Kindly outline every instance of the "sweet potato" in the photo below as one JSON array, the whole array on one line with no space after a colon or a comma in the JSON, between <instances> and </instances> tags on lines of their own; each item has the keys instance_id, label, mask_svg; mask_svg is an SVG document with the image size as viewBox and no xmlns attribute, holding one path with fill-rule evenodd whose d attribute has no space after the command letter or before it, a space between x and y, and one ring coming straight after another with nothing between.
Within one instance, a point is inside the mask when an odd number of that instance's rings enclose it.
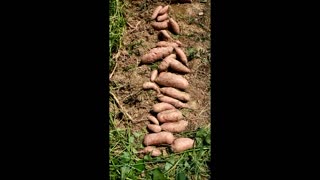
<instances>
[{"instance_id":1,"label":"sweet potato","mask_svg":"<svg viewBox=\"0 0 320 180\"><path fill-rule=\"evenodd\" d=\"M143 85L143 89L153 89L154 90L158 93L160 93L160 89L158 85L156 83L150 82L145 82Z\"/></svg>"},{"instance_id":2,"label":"sweet potato","mask_svg":"<svg viewBox=\"0 0 320 180\"><path fill-rule=\"evenodd\" d=\"M189 138L177 138L177 140L176 138L171 146L172 151L177 153L180 152L193 148L194 144L194 140Z\"/></svg>"},{"instance_id":3,"label":"sweet potato","mask_svg":"<svg viewBox=\"0 0 320 180\"><path fill-rule=\"evenodd\" d=\"M151 72L150 81L153 82L154 82L154 81L156 78L158 74L158 70L154 69L156 70L154 70Z\"/></svg>"},{"instance_id":4,"label":"sweet potato","mask_svg":"<svg viewBox=\"0 0 320 180\"><path fill-rule=\"evenodd\" d=\"M181 48L177 47L174 47L174 49L177 55L177 58L181 60L181 62L187 66L189 66L187 64L188 62L187 57Z\"/></svg>"},{"instance_id":5,"label":"sweet potato","mask_svg":"<svg viewBox=\"0 0 320 180\"><path fill-rule=\"evenodd\" d=\"M162 129L159 125L153 124L148 124L147 127L149 130L156 133L161 131Z\"/></svg>"},{"instance_id":6,"label":"sweet potato","mask_svg":"<svg viewBox=\"0 0 320 180\"><path fill-rule=\"evenodd\" d=\"M176 54L171 54L165 57L166 58L171 58L176 59Z\"/></svg>"},{"instance_id":7,"label":"sweet potato","mask_svg":"<svg viewBox=\"0 0 320 180\"><path fill-rule=\"evenodd\" d=\"M158 68L159 72L162 72L167 70L170 64L170 62L167 62L169 61L164 59L159 65Z\"/></svg>"},{"instance_id":8,"label":"sweet potato","mask_svg":"<svg viewBox=\"0 0 320 180\"><path fill-rule=\"evenodd\" d=\"M172 40L172 38L166 30L160 30L159 34L158 35L159 40Z\"/></svg>"},{"instance_id":9,"label":"sweet potato","mask_svg":"<svg viewBox=\"0 0 320 180\"><path fill-rule=\"evenodd\" d=\"M178 24L173 18L169 18L169 20L168 25L174 34L179 34L180 33L180 29Z\"/></svg>"},{"instance_id":10,"label":"sweet potato","mask_svg":"<svg viewBox=\"0 0 320 180\"><path fill-rule=\"evenodd\" d=\"M190 108L190 106L189 105L178 100L171 97L160 94L159 93L157 97L159 101L168 103L172 105L177 108Z\"/></svg>"},{"instance_id":11,"label":"sweet potato","mask_svg":"<svg viewBox=\"0 0 320 180\"><path fill-rule=\"evenodd\" d=\"M168 28L168 26L169 20L165 20L161 22L152 22L151 25L155 30L164 30Z\"/></svg>"},{"instance_id":12,"label":"sweet potato","mask_svg":"<svg viewBox=\"0 0 320 180\"><path fill-rule=\"evenodd\" d=\"M157 17L157 21L160 22L161 22L168 19L169 17L168 13L164 13L163 15L160 15Z\"/></svg>"},{"instance_id":13,"label":"sweet potato","mask_svg":"<svg viewBox=\"0 0 320 180\"><path fill-rule=\"evenodd\" d=\"M151 115L150 115L146 117L148 118L147 119L151 121L153 123L157 125L159 125L159 121L156 119L157 118Z\"/></svg>"},{"instance_id":14,"label":"sweet potato","mask_svg":"<svg viewBox=\"0 0 320 180\"><path fill-rule=\"evenodd\" d=\"M181 121L173 122L168 122L164 123L160 126L162 130L174 133L177 133L185 131L187 126L188 126L188 122L184 120L179 120Z\"/></svg>"},{"instance_id":15,"label":"sweet potato","mask_svg":"<svg viewBox=\"0 0 320 180\"><path fill-rule=\"evenodd\" d=\"M171 58L167 61L169 61L169 67L173 70L180 73L189 73L192 71L189 68L184 65L179 61L175 59Z\"/></svg>"},{"instance_id":16,"label":"sweet potato","mask_svg":"<svg viewBox=\"0 0 320 180\"><path fill-rule=\"evenodd\" d=\"M156 7L150 19L153 20L157 18L159 11L164 7L160 5L161 6Z\"/></svg>"},{"instance_id":17,"label":"sweet potato","mask_svg":"<svg viewBox=\"0 0 320 180\"><path fill-rule=\"evenodd\" d=\"M169 122L173 122L178 121L182 119L183 119L183 115L182 114L179 110L175 109L170 109L172 110L166 110L161 112L157 114L157 119L160 120L158 121L162 123Z\"/></svg>"},{"instance_id":18,"label":"sweet potato","mask_svg":"<svg viewBox=\"0 0 320 180\"><path fill-rule=\"evenodd\" d=\"M187 89L189 85L188 81L183 77L181 75L173 74L175 73L165 72L161 72L155 80L156 83L160 85L168 87L172 87L183 90Z\"/></svg>"},{"instance_id":19,"label":"sweet potato","mask_svg":"<svg viewBox=\"0 0 320 180\"><path fill-rule=\"evenodd\" d=\"M168 132L157 132L159 133L154 133L146 134L143 142L145 146L155 145L168 144L172 144L175 138L172 133Z\"/></svg>"},{"instance_id":20,"label":"sweet potato","mask_svg":"<svg viewBox=\"0 0 320 180\"><path fill-rule=\"evenodd\" d=\"M163 94L179 100L184 101L189 101L190 99L190 95L187 93L179 90L175 88L169 87L162 87L161 89L160 87L160 92Z\"/></svg>"},{"instance_id":21,"label":"sweet potato","mask_svg":"<svg viewBox=\"0 0 320 180\"><path fill-rule=\"evenodd\" d=\"M159 11L158 15L163 15L161 14L169 13L169 5L166 6L165 6Z\"/></svg>"},{"instance_id":22,"label":"sweet potato","mask_svg":"<svg viewBox=\"0 0 320 180\"><path fill-rule=\"evenodd\" d=\"M156 46L159 47L178 47L179 45L178 44L174 42L160 41L156 43Z\"/></svg>"},{"instance_id":23,"label":"sweet potato","mask_svg":"<svg viewBox=\"0 0 320 180\"><path fill-rule=\"evenodd\" d=\"M182 46L182 43L178 40L173 41L177 44L179 45L177 46Z\"/></svg>"},{"instance_id":24,"label":"sweet potato","mask_svg":"<svg viewBox=\"0 0 320 180\"><path fill-rule=\"evenodd\" d=\"M153 111L157 113L167 110L173 109L177 109L172 105L168 103L162 102L160 103L154 104L152 108Z\"/></svg>"},{"instance_id":25,"label":"sweet potato","mask_svg":"<svg viewBox=\"0 0 320 180\"><path fill-rule=\"evenodd\" d=\"M161 59L162 58L167 56L173 52L173 47L157 47L159 48L154 48L150 50L150 52L142 56L141 61L141 63L145 64L152 63L156 61Z\"/></svg>"},{"instance_id":26,"label":"sweet potato","mask_svg":"<svg viewBox=\"0 0 320 180\"><path fill-rule=\"evenodd\" d=\"M143 149L144 150L139 151L139 153L143 153L146 154L151 153L151 156L160 156L161 155L161 151L155 147L151 146L148 146Z\"/></svg>"}]
</instances>

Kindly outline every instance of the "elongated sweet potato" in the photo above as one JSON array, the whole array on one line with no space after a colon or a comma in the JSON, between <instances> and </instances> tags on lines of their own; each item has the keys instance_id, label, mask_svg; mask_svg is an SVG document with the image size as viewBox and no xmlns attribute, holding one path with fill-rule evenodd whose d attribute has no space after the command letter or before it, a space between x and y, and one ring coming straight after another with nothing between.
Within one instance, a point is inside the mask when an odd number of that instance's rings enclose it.
<instances>
[{"instance_id":1,"label":"elongated sweet potato","mask_svg":"<svg viewBox=\"0 0 320 180\"><path fill-rule=\"evenodd\" d=\"M158 121L162 123L169 122L175 122L180 120L183 119L183 115L182 114L179 110L175 109L173 109L169 110L163 111L157 114L157 119L160 120Z\"/></svg>"},{"instance_id":2,"label":"elongated sweet potato","mask_svg":"<svg viewBox=\"0 0 320 180\"><path fill-rule=\"evenodd\" d=\"M162 102L160 103L154 104L152 108L153 111L157 113L167 110L173 109L177 109L172 105L168 103Z\"/></svg>"},{"instance_id":3,"label":"elongated sweet potato","mask_svg":"<svg viewBox=\"0 0 320 180\"><path fill-rule=\"evenodd\" d=\"M159 125L159 121L156 119L157 118L151 115L150 115L146 117L149 119L147 120L149 120L153 123L157 125Z\"/></svg>"},{"instance_id":4,"label":"elongated sweet potato","mask_svg":"<svg viewBox=\"0 0 320 180\"><path fill-rule=\"evenodd\" d=\"M189 138L177 138L177 140L176 138L171 146L171 148L173 152L178 152L176 153L180 152L193 148L194 144L194 140Z\"/></svg>"},{"instance_id":5,"label":"elongated sweet potato","mask_svg":"<svg viewBox=\"0 0 320 180\"><path fill-rule=\"evenodd\" d=\"M151 25L155 30L164 30L168 28L168 26L169 20L165 20L161 22L152 22Z\"/></svg>"},{"instance_id":6,"label":"elongated sweet potato","mask_svg":"<svg viewBox=\"0 0 320 180\"><path fill-rule=\"evenodd\" d=\"M156 43L156 46L159 47L178 47L179 45L178 44L174 42L160 41Z\"/></svg>"},{"instance_id":7,"label":"elongated sweet potato","mask_svg":"<svg viewBox=\"0 0 320 180\"><path fill-rule=\"evenodd\" d=\"M146 134L144 138L144 142L143 142L145 146L155 145L168 144L172 144L175 138L172 133L168 132L157 132L159 133L154 133Z\"/></svg>"},{"instance_id":8,"label":"elongated sweet potato","mask_svg":"<svg viewBox=\"0 0 320 180\"><path fill-rule=\"evenodd\" d=\"M160 156L161 155L161 151L155 147L151 146L148 146L143 149L144 150L139 151L139 153L143 153L145 154L152 153L149 155L154 156Z\"/></svg>"},{"instance_id":9,"label":"elongated sweet potato","mask_svg":"<svg viewBox=\"0 0 320 180\"><path fill-rule=\"evenodd\" d=\"M162 72L167 70L170 64L167 60L164 59L159 65L158 68L159 72Z\"/></svg>"},{"instance_id":10,"label":"elongated sweet potato","mask_svg":"<svg viewBox=\"0 0 320 180\"><path fill-rule=\"evenodd\" d=\"M168 40L172 40L172 38L166 30L160 30L159 34L158 35L159 40L164 40L164 41ZM178 44L177 41L176 43Z\"/></svg>"},{"instance_id":11,"label":"elongated sweet potato","mask_svg":"<svg viewBox=\"0 0 320 180\"><path fill-rule=\"evenodd\" d=\"M179 61L175 59L171 58L169 60L169 67L173 70L180 73L189 73L192 71L189 68L184 65Z\"/></svg>"},{"instance_id":12,"label":"elongated sweet potato","mask_svg":"<svg viewBox=\"0 0 320 180\"><path fill-rule=\"evenodd\" d=\"M172 33L177 34L181 33L180 32L180 29L178 24L173 18L169 18L168 26L169 26L172 31Z\"/></svg>"},{"instance_id":13,"label":"elongated sweet potato","mask_svg":"<svg viewBox=\"0 0 320 180\"><path fill-rule=\"evenodd\" d=\"M177 58L181 60L181 62L187 66L188 66L187 62L188 63L187 57L181 48L177 47L174 47L174 49L177 55Z\"/></svg>"},{"instance_id":14,"label":"elongated sweet potato","mask_svg":"<svg viewBox=\"0 0 320 180\"><path fill-rule=\"evenodd\" d=\"M161 131L162 129L159 125L153 124L148 124L147 126L149 130L156 133Z\"/></svg>"},{"instance_id":15,"label":"elongated sweet potato","mask_svg":"<svg viewBox=\"0 0 320 180\"><path fill-rule=\"evenodd\" d=\"M164 13L163 15L159 15L156 20L159 22L161 22L168 19L169 17L168 13Z\"/></svg>"},{"instance_id":16,"label":"elongated sweet potato","mask_svg":"<svg viewBox=\"0 0 320 180\"><path fill-rule=\"evenodd\" d=\"M188 122L184 120L179 120L181 121L173 122L168 122L164 123L160 126L162 130L174 133L177 133L185 131L187 126L188 126Z\"/></svg>"},{"instance_id":17,"label":"elongated sweet potato","mask_svg":"<svg viewBox=\"0 0 320 180\"><path fill-rule=\"evenodd\" d=\"M160 93L160 89L158 85L156 83L150 82L145 82L143 85L143 89L153 89L154 90L158 93Z\"/></svg>"},{"instance_id":18,"label":"elongated sweet potato","mask_svg":"<svg viewBox=\"0 0 320 180\"><path fill-rule=\"evenodd\" d=\"M172 87L162 87L161 89L160 87L160 92L163 94L179 100L184 101L189 101L190 99L190 95L188 93L184 92Z\"/></svg>"},{"instance_id":19,"label":"elongated sweet potato","mask_svg":"<svg viewBox=\"0 0 320 180\"><path fill-rule=\"evenodd\" d=\"M151 72L150 81L153 82L154 82L154 81L156 78L158 74L158 70L154 69L156 70L154 70Z\"/></svg>"},{"instance_id":20,"label":"elongated sweet potato","mask_svg":"<svg viewBox=\"0 0 320 180\"><path fill-rule=\"evenodd\" d=\"M173 47L157 47L159 48L154 48L150 50L150 52L142 56L141 61L141 63L145 64L152 63L158 60L162 59L162 58L167 56L173 52Z\"/></svg>"},{"instance_id":21,"label":"elongated sweet potato","mask_svg":"<svg viewBox=\"0 0 320 180\"><path fill-rule=\"evenodd\" d=\"M171 54L167 56L166 55L165 60L167 58L171 58L176 59L176 54Z\"/></svg>"},{"instance_id":22,"label":"elongated sweet potato","mask_svg":"<svg viewBox=\"0 0 320 180\"><path fill-rule=\"evenodd\" d=\"M183 77L181 75L173 74L175 73L165 72L161 72L155 80L156 83L160 85L168 87L172 87L183 90L187 89L189 85L188 81Z\"/></svg>"},{"instance_id":23,"label":"elongated sweet potato","mask_svg":"<svg viewBox=\"0 0 320 180\"><path fill-rule=\"evenodd\" d=\"M150 19L152 20L156 19L160 10L164 8L160 5L161 6L156 7Z\"/></svg>"},{"instance_id":24,"label":"elongated sweet potato","mask_svg":"<svg viewBox=\"0 0 320 180\"><path fill-rule=\"evenodd\" d=\"M172 105L177 108L192 108L187 104L182 102L174 98L160 94L159 93L157 97L159 101L168 103Z\"/></svg>"},{"instance_id":25,"label":"elongated sweet potato","mask_svg":"<svg viewBox=\"0 0 320 180\"><path fill-rule=\"evenodd\" d=\"M169 13L169 5L166 6L165 6L159 11L158 15L163 15L161 14Z\"/></svg>"}]
</instances>

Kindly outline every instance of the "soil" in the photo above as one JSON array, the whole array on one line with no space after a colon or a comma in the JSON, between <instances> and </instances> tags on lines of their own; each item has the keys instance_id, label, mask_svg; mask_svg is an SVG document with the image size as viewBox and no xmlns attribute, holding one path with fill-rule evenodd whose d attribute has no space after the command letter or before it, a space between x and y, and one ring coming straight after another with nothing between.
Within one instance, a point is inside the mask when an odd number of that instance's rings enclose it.
<instances>
[{"instance_id":1,"label":"soil","mask_svg":"<svg viewBox=\"0 0 320 180\"><path fill-rule=\"evenodd\" d=\"M176 20L180 27L180 35L169 34L175 39L183 43L182 49L187 54L189 67L193 72L189 74L183 75L188 81L190 85L186 92L190 93L191 101L187 102L195 109L181 109L181 111L189 123L188 130L194 130L198 128L210 125L210 79L211 75L210 44L211 39L210 34L210 0L200 4L200 0L193 0L192 3L186 3L180 4L173 1L139 0L134 0L130 1L126 1L125 12L125 17L127 21L127 26L123 38L123 44L120 48L117 54L114 54L117 64L111 79L110 80L110 88L120 102L122 106L133 119L134 123L130 124L132 131L140 131L146 127L150 122L146 118L152 108L152 105L158 102L156 98L156 92L152 90L143 90L141 85L145 82L150 81L150 72L158 66L155 65L139 65L141 56L147 53L150 49L154 48L156 43L159 42L158 36L158 32L151 27L151 22L150 18L153 11L158 5L164 6L170 4L170 9L169 16ZM118 107L114 103L110 102L110 112L117 114L116 125L121 128L127 128L126 118Z\"/></svg>"}]
</instances>

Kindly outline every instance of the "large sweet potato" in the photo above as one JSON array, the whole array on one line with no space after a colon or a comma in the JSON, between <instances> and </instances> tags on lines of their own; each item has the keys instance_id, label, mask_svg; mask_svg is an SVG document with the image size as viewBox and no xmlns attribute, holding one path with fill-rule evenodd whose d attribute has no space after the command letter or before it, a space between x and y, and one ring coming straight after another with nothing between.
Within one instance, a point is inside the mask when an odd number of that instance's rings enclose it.
<instances>
[{"instance_id":1,"label":"large sweet potato","mask_svg":"<svg viewBox=\"0 0 320 180\"><path fill-rule=\"evenodd\" d=\"M177 108L192 108L187 104L182 102L174 98L160 94L158 94L157 97L159 101L171 104L172 105Z\"/></svg>"},{"instance_id":2,"label":"large sweet potato","mask_svg":"<svg viewBox=\"0 0 320 180\"><path fill-rule=\"evenodd\" d=\"M169 55L173 52L173 47L157 47L159 48L154 48L150 50L150 52L142 56L141 61L141 63L145 64L152 63L165 57Z\"/></svg>"},{"instance_id":3,"label":"large sweet potato","mask_svg":"<svg viewBox=\"0 0 320 180\"><path fill-rule=\"evenodd\" d=\"M172 105L168 103L162 102L160 103L154 104L152 108L153 111L157 113L167 110L173 109L177 109Z\"/></svg>"},{"instance_id":4,"label":"large sweet potato","mask_svg":"<svg viewBox=\"0 0 320 180\"><path fill-rule=\"evenodd\" d=\"M188 126L188 122L184 120L179 120L181 121L173 122L168 122L164 123L160 126L162 130L174 133L177 133L185 131L187 126Z\"/></svg>"},{"instance_id":5,"label":"large sweet potato","mask_svg":"<svg viewBox=\"0 0 320 180\"><path fill-rule=\"evenodd\" d=\"M161 89L160 87L160 92L163 94L179 100L184 101L189 101L190 99L190 95L187 93L179 90L175 88L169 87L162 87Z\"/></svg>"},{"instance_id":6,"label":"large sweet potato","mask_svg":"<svg viewBox=\"0 0 320 180\"><path fill-rule=\"evenodd\" d=\"M173 152L178 152L176 153L180 152L193 148L194 144L194 140L189 138L177 138L177 140L176 138L171 146L171 148Z\"/></svg>"},{"instance_id":7,"label":"large sweet potato","mask_svg":"<svg viewBox=\"0 0 320 180\"><path fill-rule=\"evenodd\" d=\"M168 144L172 144L175 138L172 133L168 132L160 132L156 133L146 134L144 138L144 142L143 142L145 146L155 145Z\"/></svg>"},{"instance_id":8,"label":"large sweet potato","mask_svg":"<svg viewBox=\"0 0 320 180\"><path fill-rule=\"evenodd\" d=\"M189 85L188 81L183 77L180 75L178 75L173 73L167 72L161 72L157 78L155 80L156 83L160 85L168 87L172 87L177 88L183 90L187 89Z\"/></svg>"},{"instance_id":9,"label":"large sweet potato","mask_svg":"<svg viewBox=\"0 0 320 180\"><path fill-rule=\"evenodd\" d=\"M183 115L182 114L179 110L175 109L171 109L173 110L169 110L163 111L157 114L157 119L160 120L158 121L162 123L169 122L175 122L180 120L183 119Z\"/></svg>"}]
</instances>

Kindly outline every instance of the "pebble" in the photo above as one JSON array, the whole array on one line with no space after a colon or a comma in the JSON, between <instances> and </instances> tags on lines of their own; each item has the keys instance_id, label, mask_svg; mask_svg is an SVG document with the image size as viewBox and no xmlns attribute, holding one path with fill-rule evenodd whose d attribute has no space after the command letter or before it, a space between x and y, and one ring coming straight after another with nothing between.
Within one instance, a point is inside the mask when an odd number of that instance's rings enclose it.
<instances>
[{"instance_id":1,"label":"pebble","mask_svg":"<svg viewBox=\"0 0 320 180\"><path fill-rule=\"evenodd\" d=\"M199 15L201 16L205 13L202 12L200 12Z\"/></svg>"}]
</instances>

